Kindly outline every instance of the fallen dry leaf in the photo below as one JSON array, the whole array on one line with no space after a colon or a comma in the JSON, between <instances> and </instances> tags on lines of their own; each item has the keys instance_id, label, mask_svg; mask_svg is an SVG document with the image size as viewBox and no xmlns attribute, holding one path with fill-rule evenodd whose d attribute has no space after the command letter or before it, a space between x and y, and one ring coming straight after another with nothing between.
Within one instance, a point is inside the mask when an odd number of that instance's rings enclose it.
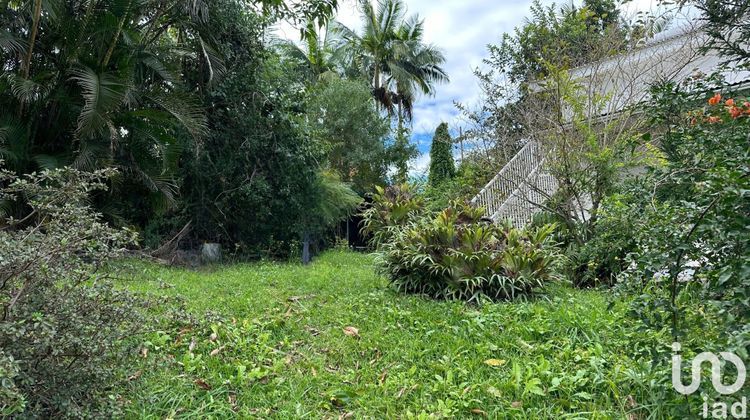
<instances>
[{"instance_id":1,"label":"fallen dry leaf","mask_svg":"<svg viewBox=\"0 0 750 420\"><path fill-rule=\"evenodd\" d=\"M141 349L141 355L143 358L147 358L148 354L148 348L145 347Z\"/></svg>"},{"instance_id":2,"label":"fallen dry leaf","mask_svg":"<svg viewBox=\"0 0 750 420\"><path fill-rule=\"evenodd\" d=\"M343 332L348 336L359 338L360 337L358 329L352 326L348 326L344 328L343 327Z\"/></svg>"},{"instance_id":3,"label":"fallen dry leaf","mask_svg":"<svg viewBox=\"0 0 750 420\"><path fill-rule=\"evenodd\" d=\"M210 341L212 342L216 341L218 337L216 333L212 333L209 338Z\"/></svg>"},{"instance_id":4,"label":"fallen dry leaf","mask_svg":"<svg viewBox=\"0 0 750 420\"><path fill-rule=\"evenodd\" d=\"M408 388L401 388L401 389L397 395L396 398L398 399L404 396L406 394L404 393L410 392L416 389L417 389L418 385L417 386L416 384L411 387L407 389Z\"/></svg>"},{"instance_id":5,"label":"fallen dry leaf","mask_svg":"<svg viewBox=\"0 0 750 420\"><path fill-rule=\"evenodd\" d=\"M210 352L210 356L215 356L219 354L225 347L226 346L222 346L220 347L215 349Z\"/></svg>"},{"instance_id":6,"label":"fallen dry leaf","mask_svg":"<svg viewBox=\"0 0 750 420\"><path fill-rule=\"evenodd\" d=\"M628 395L628 396L626 400L626 406L629 410L633 410L637 407L637 403L632 395ZM627 420L639 420L639 415L633 412L627 414Z\"/></svg>"},{"instance_id":7,"label":"fallen dry leaf","mask_svg":"<svg viewBox=\"0 0 750 420\"><path fill-rule=\"evenodd\" d=\"M484 363L490 366L496 367L503 366L506 362L505 360L499 359L486 359Z\"/></svg>"},{"instance_id":8,"label":"fallen dry leaf","mask_svg":"<svg viewBox=\"0 0 750 420\"><path fill-rule=\"evenodd\" d=\"M472 414L480 415L482 416L486 416L487 414L486 412L478 408L475 408L470 410Z\"/></svg>"},{"instance_id":9,"label":"fallen dry leaf","mask_svg":"<svg viewBox=\"0 0 750 420\"><path fill-rule=\"evenodd\" d=\"M386 370L384 370L379 377L379 384L382 385L384 384L388 375L388 371Z\"/></svg>"},{"instance_id":10,"label":"fallen dry leaf","mask_svg":"<svg viewBox=\"0 0 750 420\"><path fill-rule=\"evenodd\" d=\"M127 378L128 382L129 381L137 380L142 374L143 373L142 370L138 370L132 375Z\"/></svg>"},{"instance_id":11,"label":"fallen dry leaf","mask_svg":"<svg viewBox=\"0 0 750 420\"><path fill-rule=\"evenodd\" d=\"M212 388L210 384L208 384L205 380L201 379L196 379L194 382L194 384L205 390L209 390Z\"/></svg>"},{"instance_id":12,"label":"fallen dry leaf","mask_svg":"<svg viewBox=\"0 0 750 420\"><path fill-rule=\"evenodd\" d=\"M524 404L520 401L515 401L511 403L511 407L514 408L521 408L523 405Z\"/></svg>"},{"instance_id":13,"label":"fallen dry leaf","mask_svg":"<svg viewBox=\"0 0 750 420\"><path fill-rule=\"evenodd\" d=\"M231 392L228 396L228 401L233 411L237 411L236 394L231 394Z\"/></svg>"},{"instance_id":14,"label":"fallen dry leaf","mask_svg":"<svg viewBox=\"0 0 750 420\"><path fill-rule=\"evenodd\" d=\"M354 413L350 412L347 412L339 416L339 420L343 420L350 419L354 417Z\"/></svg>"},{"instance_id":15,"label":"fallen dry leaf","mask_svg":"<svg viewBox=\"0 0 750 420\"><path fill-rule=\"evenodd\" d=\"M191 343L189 345L189 352L193 352L194 349L196 345L196 340L194 336L191 340Z\"/></svg>"}]
</instances>

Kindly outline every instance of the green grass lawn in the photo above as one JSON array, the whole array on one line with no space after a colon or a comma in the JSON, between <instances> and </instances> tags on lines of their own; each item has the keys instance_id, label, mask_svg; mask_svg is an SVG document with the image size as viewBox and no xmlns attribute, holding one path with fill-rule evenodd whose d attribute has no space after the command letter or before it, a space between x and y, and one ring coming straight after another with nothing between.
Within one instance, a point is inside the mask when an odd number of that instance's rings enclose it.
<instances>
[{"instance_id":1,"label":"green grass lawn","mask_svg":"<svg viewBox=\"0 0 750 420\"><path fill-rule=\"evenodd\" d=\"M486 304L480 307L395 294L374 272L372 256L339 251L322 254L311 266L266 262L192 271L139 264L138 280L128 283L132 289L163 295L181 295L186 299L188 311L204 321L205 327L171 329L150 334L147 349L123 391L128 417L221 418L231 416L269 418L412 418L476 416L531 418L624 418L645 391L638 387L626 352L628 334L621 321L622 305L611 305L605 293L555 286L532 302Z\"/></svg>"}]
</instances>

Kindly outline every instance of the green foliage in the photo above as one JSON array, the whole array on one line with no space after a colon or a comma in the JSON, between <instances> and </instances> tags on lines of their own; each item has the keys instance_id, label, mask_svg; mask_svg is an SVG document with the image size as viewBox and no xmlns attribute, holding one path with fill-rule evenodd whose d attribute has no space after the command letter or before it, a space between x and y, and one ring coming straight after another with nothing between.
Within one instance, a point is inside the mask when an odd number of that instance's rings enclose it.
<instances>
[{"instance_id":1,"label":"green foliage","mask_svg":"<svg viewBox=\"0 0 750 420\"><path fill-rule=\"evenodd\" d=\"M373 185L384 185L386 172L390 163L386 143L390 130L390 124L377 110L370 91L366 84L355 80L332 80L311 91L307 104L306 118L312 138L321 149L325 160L324 166L336 171L345 182L353 183L354 189L363 194L371 192Z\"/></svg>"},{"instance_id":2,"label":"green foliage","mask_svg":"<svg viewBox=\"0 0 750 420\"><path fill-rule=\"evenodd\" d=\"M158 1L49 2L48 1L5 2L0 17L9 43L2 46L2 55L9 65L3 67L0 94L0 108L4 117L0 123L2 131L13 135L2 140L2 156L17 174L69 165L84 171L113 166L121 169L118 181L113 183L119 202L103 194L99 198L110 216L142 217L175 205L175 157L179 155L179 136L184 134L199 140L206 132L205 115L191 92L218 79L224 70L223 62L214 54L210 25L202 7L170 7ZM201 67L205 70L192 86L182 77L183 71L192 67ZM124 203L134 196L146 197L139 201Z\"/></svg>"},{"instance_id":3,"label":"green foliage","mask_svg":"<svg viewBox=\"0 0 750 420\"><path fill-rule=\"evenodd\" d=\"M455 168L452 151L453 151L453 141L448 130L448 123L441 123L437 128L433 137L430 153L429 181L430 185L437 187L445 181L451 179L455 174Z\"/></svg>"},{"instance_id":4,"label":"green foliage","mask_svg":"<svg viewBox=\"0 0 750 420\"><path fill-rule=\"evenodd\" d=\"M295 61L300 65L307 80L312 86L322 81L338 79L340 74L345 74L344 65L343 48L333 31L327 30L323 35L319 28L312 22L307 22L304 31L304 47L291 40L280 40L277 46L283 56Z\"/></svg>"},{"instance_id":5,"label":"green foliage","mask_svg":"<svg viewBox=\"0 0 750 420\"><path fill-rule=\"evenodd\" d=\"M229 249L236 249L245 256L288 254L299 235L297 223L316 202L312 202L317 170L315 161L320 152L313 141L306 136L299 123L300 105L305 99L299 88L301 80L295 68L266 51L261 42L263 22L259 16L245 10L239 5L217 4L210 9L218 21L216 38L218 51L232 63L232 71L203 96L210 125L210 134L200 144L190 143L183 154L182 185L182 207L176 215L182 219L171 236L192 219L192 236L195 241L221 242Z\"/></svg>"},{"instance_id":6,"label":"green foliage","mask_svg":"<svg viewBox=\"0 0 750 420\"><path fill-rule=\"evenodd\" d=\"M310 201L316 205L308 209L303 218L302 226L304 226L307 232L325 230L334 224L351 215L363 201L361 197L350 188L348 184L342 182L338 175L334 173L324 171L318 174L315 188L315 192Z\"/></svg>"},{"instance_id":7,"label":"green foliage","mask_svg":"<svg viewBox=\"0 0 750 420\"><path fill-rule=\"evenodd\" d=\"M380 257L382 269L396 289L402 292L424 294L433 298L478 301L485 298L494 300L519 298L531 295L557 277L556 269L560 261L548 239L555 226L547 226L531 231L515 229L509 226L499 226L481 221L484 211L456 202L433 218L427 217L412 223L397 231L387 243L383 244Z\"/></svg>"},{"instance_id":8,"label":"green foliage","mask_svg":"<svg viewBox=\"0 0 750 420\"><path fill-rule=\"evenodd\" d=\"M631 203L638 215L634 231L637 242L637 252L632 255L633 270L629 270L626 278L633 286L646 284L654 292L648 295L643 315L666 313L664 320L678 339L688 327L685 318L699 310L695 302L711 302L723 315L729 339L746 359L750 335L748 328L750 317L750 239L746 233L750 221L750 172L746 163L750 160L747 137L750 126L749 108L739 96L726 103L717 96L710 104L685 113L680 105L705 96L685 86L667 84L655 90L655 109L652 113L660 122L671 121L663 134L656 133L664 158L650 168L650 173L639 193L648 197L645 203Z\"/></svg>"},{"instance_id":9,"label":"green foliage","mask_svg":"<svg viewBox=\"0 0 750 420\"><path fill-rule=\"evenodd\" d=\"M545 152L548 172L557 180L559 187L553 197L544 196L545 202L534 203L558 215L577 245L584 245L598 221L601 204L606 197L615 192L620 174L637 167L642 156L649 154L636 149L638 129L644 124L644 118L631 109L624 109L613 115L608 115L608 94L592 93L583 79L576 79L569 72L549 67L550 77L544 81L544 91L538 95L540 112L547 112L554 117L541 117L534 125L539 132L535 137Z\"/></svg>"},{"instance_id":10,"label":"green foliage","mask_svg":"<svg viewBox=\"0 0 750 420\"><path fill-rule=\"evenodd\" d=\"M376 191L371 196L372 201L369 207L363 212L362 233L370 237L370 246L378 248L390 241L395 233L401 228L414 221L423 213L424 202L413 186L405 183L384 188L376 186Z\"/></svg>"},{"instance_id":11,"label":"green foliage","mask_svg":"<svg viewBox=\"0 0 750 420\"><path fill-rule=\"evenodd\" d=\"M475 110L464 104L459 106L460 111L469 123L468 129L463 136L467 141L474 141L474 152L479 151L484 165L493 167L496 174L529 139L550 127L539 127L554 120L555 124L568 125L569 121L556 121L561 116L567 114L567 110L541 101L538 94L546 78L554 78L556 73L601 60L607 60L643 39L620 18L616 2L609 0L587 0L581 4L543 5L538 0L532 4L529 18L512 33L504 34L500 43L488 45L488 53L481 68L474 71L482 92L482 100Z\"/></svg>"},{"instance_id":12,"label":"green foliage","mask_svg":"<svg viewBox=\"0 0 750 420\"><path fill-rule=\"evenodd\" d=\"M708 0L698 0L688 2L702 13L702 20L705 24L703 28L709 36L709 41L706 47L717 50L726 58L728 63L735 63L740 67L750 65L750 50L747 46L750 39L750 25L748 21L750 14L750 4L742 1ZM680 0L679 4L685 4L686 0Z\"/></svg>"},{"instance_id":13,"label":"green foliage","mask_svg":"<svg viewBox=\"0 0 750 420\"><path fill-rule=\"evenodd\" d=\"M0 412L1 416L40 417L76 417L110 415L116 407L103 395L117 378L121 368L129 359L129 339L144 325L139 310L143 303L128 292L113 287L106 266L111 259L121 255L125 246L131 245L135 238L133 232L109 228L87 203L89 191L105 188L105 182L113 174L112 170L83 173L68 168L32 174L20 179L6 171L0 172L1 196L3 200L24 200L26 212L23 219L8 219L0 227L0 362Z\"/></svg>"},{"instance_id":14,"label":"green foliage","mask_svg":"<svg viewBox=\"0 0 750 420\"><path fill-rule=\"evenodd\" d=\"M184 270L143 263L136 279L127 283L128 287L167 296L184 295L191 314L207 321L200 326L165 326L148 337L148 358L142 358L130 369L143 375L122 385L122 397L131 402L126 408L125 417L240 417L319 418L349 416L356 418L468 418L480 410L489 418L641 418L671 418L668 406L657 404L655 397L672 389L654 385L661 376L627 356L641 340L665 340L669 338L639 330L624 318L628 306L607 292L550 286L543 299L476 305L393 294L384 279L374 274L372 256L353 252L325 252L310 267L294 263L257 262L205 271ZM348 336L341 330L349 325L358 329L359 337ZM708 326L700 333L711 336L719 333Z\"/></svg>"},{"instance_id":15,"label":"green foliage","mask_svg":"<svg viewBox=\"0 0 750 420\"><path fill-rule=\"evenodd\" d=\"M619 33L619 11L613 0L586 0L581 7L566 4L559 8L553 4L545 7L537 0L531 6L531 16L522 27L516 29L513 35L505 34L500 45L489 45L490 57L487 61L507 73L514 83L527 83L549 76L548 69L550 65L560 68L573 68L591 61L596 50L596 46L613 33ZM610 50L610 55L617 52Z\"/></svg>"},{"instance_id":16,"label":"green foliage","mask_svg":"<svg viewBox=\"0 0 750 420\"><path fill-rule=\"evenodd\" d=\"M0 53L7 63L0 78L0 156L15 173L68 166L87 171L109 167L119 168L118 175L111 179L111 193L94 193L93 203L111 222L148 231L151 246L193 220L193 242L211 240L244 245L247 251L263 249L297 235L289 223L277 223L279 219L297 220L306 194L311 187L317 153L299 127L302 74L290 68L286 79L263 43L268 26L280 19L297 23L306 21L315 26L325 24L335 9L337 0L289 1L267 0L226 0L167 3L155 0L133 1L112 0L67 2L34 0L6 2L0 15L4 30L0 40Z\"/></svg>"},{"instance_id":17,"label":"green foliage","mask_svg":"<svg viewBox=\"0 0 750 420\"><path fill-rule=\"evenodd\" d=\"M578 287L590 287L602 285L609 286L614 286L620 273L627 268L629 253L635 251L636 243L633 233L636 227L635 222L642 213L634 211L639 207L631 205L639 199L631 192L623 194L613 194L604 199L598 220L587 234L589 239L580 245L571 240L566 251L568 259L568 271L574 284Z\"/></svg>"},{"instance_id":18,"label":"green foliage","mask_svg":"<svg viewBox=\"0 0 750 420\"><path fill-rule=\"evenodd\" d=\"M409 181L409 169L408 164L410 160L419 157L420 153L416 145L410 142L410 138L411 130L405 126L402 118L399 119L396 129L394 142L389 148L390 161L393 162L396 172L391 182L395 184L403 184Z\"/></svg>"},{"instance_id":19,"label":"green foliage","mask_svg":"<svg viewBox=\"0 0 750 420\"><path fill-rule=\"evenodd\" d=\"M312 240L317 236L332 228L335 224L344 220L353 214L363 200L348 184L342 182L337 174L323 171L317 174L313 192L309 198L312 205L307 209L299 223L299 227L303 242L302 261L306 264L311 261L309 248Z\"/></svg>"},{"instance_id":20,"label":"green foliage","mask_svg":"<svg viewBox=\"0 0 750 420\"><path fill-rule=\"evenodd\" d=\"M459 165L453 178L446 180L435 186L429 183L425 185L424 196L428 210L437 212L447 207L454 200L460 200L467 201L474 197L478 191L482 189L486 184L495 174L491 168L480 164L470 157L466 157Z\"/></svg>"}]
</instances>

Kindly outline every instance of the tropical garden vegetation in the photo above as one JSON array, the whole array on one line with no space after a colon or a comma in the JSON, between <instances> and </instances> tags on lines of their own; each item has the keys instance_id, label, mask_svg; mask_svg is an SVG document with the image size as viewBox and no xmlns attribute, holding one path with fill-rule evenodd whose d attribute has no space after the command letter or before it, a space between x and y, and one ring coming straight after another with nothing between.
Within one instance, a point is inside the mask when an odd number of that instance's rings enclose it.
<instances>
[{"instance_id":1,"label":"tropical garden vegetation","mask_svg":"<svg viewBox=\"0 0 750 420\"><path fill-rule=\"evenodd\" d=\"M335 20L338 1L220 0L16 0L2 2L0 48L4 64L0 89L0 416L14 418L301 418L442 418L446 417L533 418L699 418L703 406L716 419L735 415L726 407L746 401L749 383L732 395L722 395L705 379L693 395L681 395L673 388L672 342L678 342L685 360L701 352L730 352L750 362L750 95L716 75L699 75L684 82L665 81L650 86L649 98L614 116L605 111L611 97L588 93L570 69L611 58L639 47L668 23L661 15L627 20L613 0L588 0L561 7L533 3L527 22L488 47L484 65L474 73L483 92L480 105L456 104L467 125L458 132L444 122L434 129L427 179L411 176L408 163L419 153L410 140L415 105L448 81L443 50L425 41L425 22L401 0L359 1L360 29L352 29ZM542 145L559 190L535 205L542 209L525 227L490 219L469 201L531 137ZM749 9L742 1L694 0L668 7L692 7L703 21L709 49L720 52L730 69L748 65ZM273 28L282 21L299 28L300 43L277 38ZM351 225L368 243L360 253L350 248ZM742 373L726 363L722 379L729 384ZM221 249L221 263L202 250Z\"/></svg>"}]
</instances>

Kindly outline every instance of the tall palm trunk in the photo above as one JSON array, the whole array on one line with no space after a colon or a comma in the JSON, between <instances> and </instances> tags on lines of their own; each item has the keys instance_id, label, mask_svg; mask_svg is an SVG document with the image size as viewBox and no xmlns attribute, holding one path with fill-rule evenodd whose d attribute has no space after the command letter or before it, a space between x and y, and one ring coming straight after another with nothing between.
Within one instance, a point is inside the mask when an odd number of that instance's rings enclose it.
<instances>
[{"instance_id":1,"label":"tall palm trunk","mask_svg":"<svg viewBox=\"0 0 750 420\"><path fill-rule=\"evenodd\" d=\"M381 74L379 65L375 65L373 81L373 86L375 90L379 89L381 86Z\"/></svg>"},{"instance_id":2,"label":"tall palm trunk","mask_svg":"<svg viewBox=\"0 0 750 420\"><path fill-rule=\"evenodd\" d=\"M129 11L132 1L130 0L128 3L124 13L122 17L118 23L117 29L113 39L106 53L101 65L102 69L106 68L110 60L117 42L120 36L126 20L128 17Z\"/></svg>"},{"instance_id":3,"label":"tall palm trunk","mask_svg":"<svg viewBox=\"0 0 750 420\"><path fill-rule=\"evenodd\" d=\"M34 4L33 14L32 19L32 25L29 43L29 47L25 58L22 66L23 70L23 78L28 79L30 72L30 65L34 47L35 42L38 32L38 28L41 15L42 0L36 0Z\"/></svg>"}]
</instances>

